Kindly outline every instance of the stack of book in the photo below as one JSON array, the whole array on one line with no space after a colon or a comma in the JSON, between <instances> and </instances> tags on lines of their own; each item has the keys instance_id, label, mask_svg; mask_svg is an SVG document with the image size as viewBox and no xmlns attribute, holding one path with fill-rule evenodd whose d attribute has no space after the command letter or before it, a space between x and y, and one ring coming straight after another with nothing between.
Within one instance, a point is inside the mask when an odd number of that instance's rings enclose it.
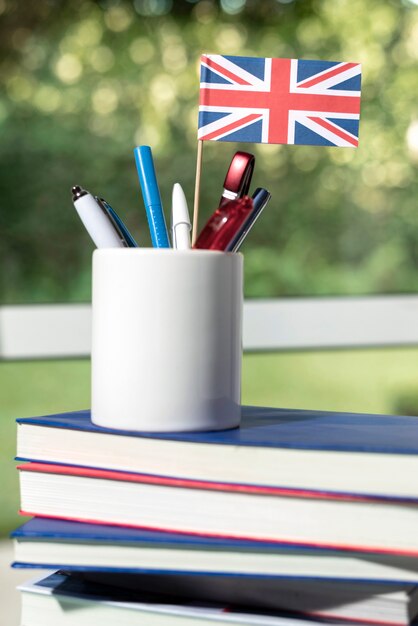
<instances>
[{"instance_id":1,"label":"stack of book","mask_svg":"<svg viewBox=\"0 0 418 626\"><path fill-rule=\"evenodd\" d=\"M88 411L18 420L18 451L22 514L35 516L15 532L15 567L54 570L47 575L21 587L24 626L68 626L93 623L100 618L110 624L205 624L211 621L235 624L284 625L326 623L410 624L418 609L418 418L243 407L242 428L214 433L153 434L108 430L92 425Z\"/></svg>"}]
</instances>

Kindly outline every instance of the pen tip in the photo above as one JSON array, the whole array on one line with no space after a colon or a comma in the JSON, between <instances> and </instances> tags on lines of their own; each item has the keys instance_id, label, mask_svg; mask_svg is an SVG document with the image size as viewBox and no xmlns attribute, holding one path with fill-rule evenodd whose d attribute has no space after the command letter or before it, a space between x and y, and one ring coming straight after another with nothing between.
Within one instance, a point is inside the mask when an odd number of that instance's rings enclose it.
<instances>
[{"instance_id":1,"label":"pen tip","mask_svg":"<svg viewBox=\"0 0 418 626\"><path fill-rule=\"evenodd\" d=\"M80 187L79 185L76 185L71 188L72 195L72 199L75 200L86 194L87 192Z\"/></svg>"}]
</instances>

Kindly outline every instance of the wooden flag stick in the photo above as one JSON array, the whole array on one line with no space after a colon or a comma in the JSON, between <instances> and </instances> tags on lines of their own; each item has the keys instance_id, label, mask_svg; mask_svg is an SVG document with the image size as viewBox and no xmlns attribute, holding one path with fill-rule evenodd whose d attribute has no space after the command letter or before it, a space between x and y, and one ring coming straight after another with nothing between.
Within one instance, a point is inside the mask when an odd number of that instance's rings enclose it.
<instances>
[{"instance_id":1,"label":"wooden flag stick","mask_svg":"<svg viewBox=\"0 0 418 626\"><path fill-rule=\"evenodd\" d=\"M200 193L200 185L201 175L202 163L203 141L198 139L197 157L196 170L195 187L194 202L193 221L192 238L192 247L195 243L197 238L198 226L199 201Z\"/></svg>"}]
</instances>

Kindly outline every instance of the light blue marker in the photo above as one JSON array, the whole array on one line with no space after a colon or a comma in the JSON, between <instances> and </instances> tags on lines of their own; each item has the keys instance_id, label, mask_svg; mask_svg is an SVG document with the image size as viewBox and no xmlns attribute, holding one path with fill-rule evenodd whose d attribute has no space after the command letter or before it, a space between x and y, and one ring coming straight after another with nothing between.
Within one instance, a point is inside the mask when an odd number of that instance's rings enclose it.
<instances>
[{"instance_id":1,"label":"light blue marker","mask_svg":"<svg viewBox=\"0 0 418 626\"><path fill-rule=\"evenodd\" d=\"M134 150L135 161L146 211L153 247L162 248L170 248L167 229L154 167L151 149L149 146L138 146Z\"/></svg>"}]
</instances>

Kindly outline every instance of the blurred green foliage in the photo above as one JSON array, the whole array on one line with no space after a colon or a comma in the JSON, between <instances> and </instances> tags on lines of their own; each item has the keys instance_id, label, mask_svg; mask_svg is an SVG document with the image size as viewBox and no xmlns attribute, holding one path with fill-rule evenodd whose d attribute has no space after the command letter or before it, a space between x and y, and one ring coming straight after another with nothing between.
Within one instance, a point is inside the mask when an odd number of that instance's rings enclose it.
<instances>
[{"instance_id":1,"label":"blurred green foliage","mask_svg":"<svg viewBox=\"0 0 418 626\"><path fill-rule=\"evenodd\" d=\"M29 4L13 0L0 0L0 76L3 87L0 97L0 184L2 204L0 211L0 302L73 301L90 299L90 258L92 246L77 217L70 201L70 187L77 183L105 197L124 217L141 245L150 245L145 216L138 188L132 152L135 143L152 145L162 194L167 213L173 182L181 182L192 205L196 151L199 54L203 52L245 55L357 61L363 64L362 112L359 150L205 142L201 224L217 205L226 168L235 149L253 150L257 158L254 186L267 186L274 197L245 244L246 296L408 292L415 291L418 233L416 168L418 159L418 9L410 0L246 0L202 0L193 2L164 0L38 0Z\"/></svg>"}]
</instances>

